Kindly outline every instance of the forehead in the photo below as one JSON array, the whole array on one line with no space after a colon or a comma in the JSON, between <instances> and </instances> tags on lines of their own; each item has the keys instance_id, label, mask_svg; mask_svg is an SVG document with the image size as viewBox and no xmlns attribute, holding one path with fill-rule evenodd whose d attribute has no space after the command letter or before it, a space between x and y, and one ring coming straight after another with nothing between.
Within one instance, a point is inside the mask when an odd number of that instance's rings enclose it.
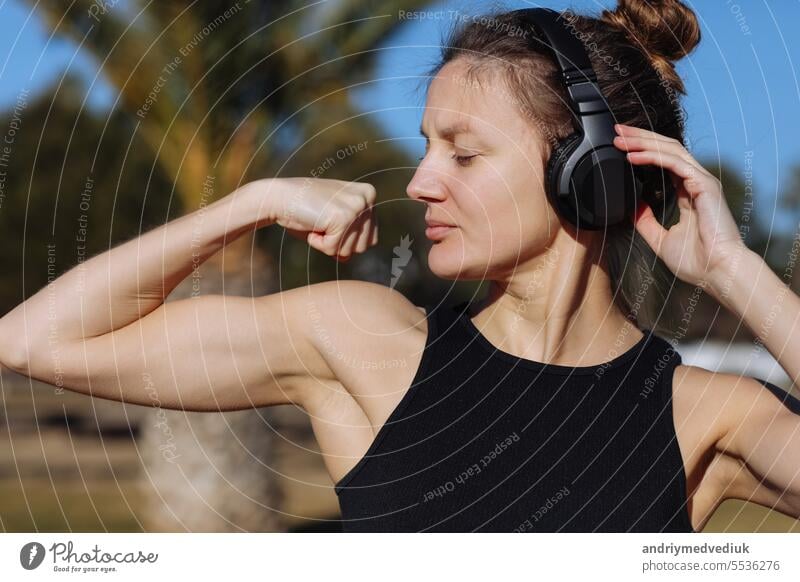
<instances>
[{"instance_id":1,"label":"forehead","mask_svg":"<svg viewBox=\"0 0 800 582\"><path fill-rule=\"evenodd\" d=\"M439 137L449 139L459 134L472 135L479 137L497 137L510 136L515 128L518 133L523 119L512 104L506 89L500 88L501 80L496 73L482 72L480 84L474 75L468 75L469 66L464 59L457 59L446 64L431 82L428 92L425 110L421 126L422 134L430 136L432 131Z\"/></svg>"}]
</instances>

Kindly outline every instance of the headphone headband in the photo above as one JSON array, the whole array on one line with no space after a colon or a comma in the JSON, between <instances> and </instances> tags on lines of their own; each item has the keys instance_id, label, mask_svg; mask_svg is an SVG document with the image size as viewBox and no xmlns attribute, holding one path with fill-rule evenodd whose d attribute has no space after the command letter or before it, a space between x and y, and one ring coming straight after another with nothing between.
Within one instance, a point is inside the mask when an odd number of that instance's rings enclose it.
<instances>
[{"instance_id":1,"label":"headphone headband","mask_svg":"<svg viewBox=\"0 0 800 582\"><path fill-rule=\"evenodd\" d=\"M555 58L564 85L565 85L571 101L570 106L577 115L584 115L608 111L608 107L597 83L597 78L584 46L575 34L567 29L568 25L560 14L548 8L530 8L514 11L517 15L533 28L543 39L533 37L533 41L547 49Z\"/></svg>"},{"instance_id":2,"label":"headphone headband","mask_svg":"<svg viewBox=\"0 0 800 582\"><path fill-rule=\"evenodd\" d=\"M567 80L582 77L594 81L596 77L584 47L575 35L569 33L561 23L561 15L553 10L545 8L531 8L515 11L518 15L531 25L547 42L545 46L553 52L563 76ZM536 42L542 43L541 39L533 37Z\"/></svg>"},{"instance_id":3,"label":"headphone headband","mask_svg":"<svg viewBox=\"0 0 800 582\"><path fill-rule=\"evenodd\" d=\"M577 131L560 142L551 155L547 167L545 185L548 196L561 216L581 229L600 230L619 223L632 214L642 193L642 185L623 152L614 146L614 118L600 89L588 54L582 42L559 13L547 8L516 9L512 14L531 27L537 34L531 42L545 47L554 57L569 98L569 106L575 114Z\"/></svg>"}]
</instances>

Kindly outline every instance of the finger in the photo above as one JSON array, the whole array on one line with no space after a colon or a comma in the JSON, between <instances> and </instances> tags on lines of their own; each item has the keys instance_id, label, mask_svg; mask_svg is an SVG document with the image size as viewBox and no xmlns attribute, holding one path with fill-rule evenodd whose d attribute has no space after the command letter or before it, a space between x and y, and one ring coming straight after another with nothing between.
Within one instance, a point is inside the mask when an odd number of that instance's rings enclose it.
<instances>
[{"instance_id":1,"label":"finger","mask_svg":"<svg viewBox=\"0 0 800 582\"><path fill-rule=\"evenodd\" d=\"M624 136L616 136L613 141L614 145L620 150L629 152L638 151L654 151L668 153L675 155L681 155L682 146L675 144L648 137Z\"/></svg>"},{"instance_id":2,"label":"finger","mask_svg":"<svg viewBox=\"0 0 800 582\"><path fill-rule=\"evenodd\" d=\"M349 258L357 241L359 231L351 226L341 241L338 249L337 250L337 256L343 258Z\"/></svg>"},{"instance_id":3,"label":"finger","mask_svg":"<svg viewBox=\"0 0 800 582\"><path fill-rule=\"evenodd\" d=\"M373 217L370 234L369 243L370 246L373 246L377 244L379 239L378 234L378 228L377 215L374 215Z\"/></svg>"},{"instance_id":4,"label":"finger","mask_svg":"<svg viewBox=\"0 0 800 582\"><path fill-rule=\"evenodd\" d=\"M658 253L664 238L668 232L657 220L650 206L645 201L640 201L635 222L635 228L651 248Z\"/></svg>"},{"instance_id":5,"label":"finger","mask_svg":"<svg viewBox=\"0 0 800 582\"><path fill-rule=\"evenodd\" d=\"M712 192L718 189L715 178L699 171L696 166L673 154L652 151L628 152L627 157L630 162L635 165L656 165L672 172L683 179L683 187L693 198L703 192Z\"/></svg>"},{"instance_id":6,"label":"finger","mask_svg":"<svg viewBox=\"0 0 800 582\"><path fill-rule=\"evenodd\" d=\"M372 231L372 219L370 217L362 223L357 242L354 250L358 253L363 253L368 249Z\"/></svg>"},{"instance_id":7,"label":"finger","mask_svg":"<svg viewBox=\"0 0 800 582\"><path fill-rule=\"evenodd\" d=\"M619 135L635 137L646 137L656 139L660 141L669 143L675 141L674 139L652 131L632 126L621 124L615 124L615 129Z\"/></svg>"},{"instance_id":8,"label":"finger","mask_svg":"<svg viewBox=\"0 0 800 582\"><path fill-rule=\"evenodd\" d=\"M307 236L307 241L308 245L315 249L328 254L325 250L325 233L310 231Z\"/></svg>"},{"instance_id":9,"label":"finger","mask_svg":"<svg viewBox=\"0 0 800 582\"><path fill-rule=\"evenodd\" d=\"M335 232L317 232L313 231L308 234L307 242L311 246L329 256L333 257L337 257L341 244L341 240L345 233Z\"/></svg>"},{"instance_id":10,"label":"finger","mask_svg":"<svg viewBox=\"0 0 800 582\"><path fill-rule=\"evenodd\" d=\"M372 220L372 211L371 207L369 207L360 213L354 226L355 236L351 252L358 253L365 251L367 248L367 237L369 233Z\"/></svg>"},{"instance_id":11,"label":"finger","mask_svg":"<svg viewBox=\"0 0 800 582\"><path fill-rule=\"evenodd\" d=\"M614 145L623 151L633 152L634 151L654 151L668 153L679 156L687 162L693 165L700 171L710 175L691 155L681 143L674 141L663 141L653 137L633 136L616 136L614 139Z\"/></svg>"},{"instance_id":12,"label":"finger","mask_svg":"<svg viewBox=\"0 0 800 582\"><path fill-rule=\"evenodd\" d=\"M670 148L670 151L676 151L688 161L696 165L698 169L707 174L711 175L705 168L696 161L692 155L680 141L652 131L641 128L616 123L615 128L620 137L627 141L643 140L647 140L662 147Z\"/></svg>"}]
</instances>

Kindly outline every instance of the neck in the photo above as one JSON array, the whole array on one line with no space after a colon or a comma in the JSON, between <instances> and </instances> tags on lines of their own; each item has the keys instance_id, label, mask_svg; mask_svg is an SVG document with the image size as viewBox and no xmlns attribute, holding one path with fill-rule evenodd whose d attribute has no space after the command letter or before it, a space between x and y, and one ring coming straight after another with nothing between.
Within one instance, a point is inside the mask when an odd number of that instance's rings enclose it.
<instances>
[{"instance_id":1,"label":"neck","mask_svg":"<svg viewBox=\"0 0 800 582\"><path fill-rule=\"evenodd\" d=\"M595 244L584 244L569 237L556 237L546 252L519 266L511 277L492 280L486 297L476 305L473 322L495 347L522 358L566 366L591 366L607 362L633 346L643 335L613 302L611 282L603 255L591 250L599 247Z\"/></svg>"}]
</instances>

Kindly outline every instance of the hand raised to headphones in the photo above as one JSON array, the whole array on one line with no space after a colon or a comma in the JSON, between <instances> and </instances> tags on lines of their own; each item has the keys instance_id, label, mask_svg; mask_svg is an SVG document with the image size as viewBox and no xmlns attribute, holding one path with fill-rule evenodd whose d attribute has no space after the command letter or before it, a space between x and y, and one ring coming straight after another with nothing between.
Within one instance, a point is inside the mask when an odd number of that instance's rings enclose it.
<instances>
[{"instance_id":1,"label":"hand raised to headphones","mask_svg":"<svg viewBox=\"0 0 800 582\"><path fill-rule=\"evenodd\" d=\"M724 288L725 282L731 280L742 252L747 250L735 221L725 199L720 181L697 162L679 141L648 130L617 124L615 128L617 135L614 140L615 147L627 152L628 159L632 165L656 165L670 172L674 179L680 217L678 222L668 229L661 226L647 202L640 202L636 213L635 226L638 232L666 265L678 278L692 285L710 286L712 290Z\"/></svg>"}]
</instances>

